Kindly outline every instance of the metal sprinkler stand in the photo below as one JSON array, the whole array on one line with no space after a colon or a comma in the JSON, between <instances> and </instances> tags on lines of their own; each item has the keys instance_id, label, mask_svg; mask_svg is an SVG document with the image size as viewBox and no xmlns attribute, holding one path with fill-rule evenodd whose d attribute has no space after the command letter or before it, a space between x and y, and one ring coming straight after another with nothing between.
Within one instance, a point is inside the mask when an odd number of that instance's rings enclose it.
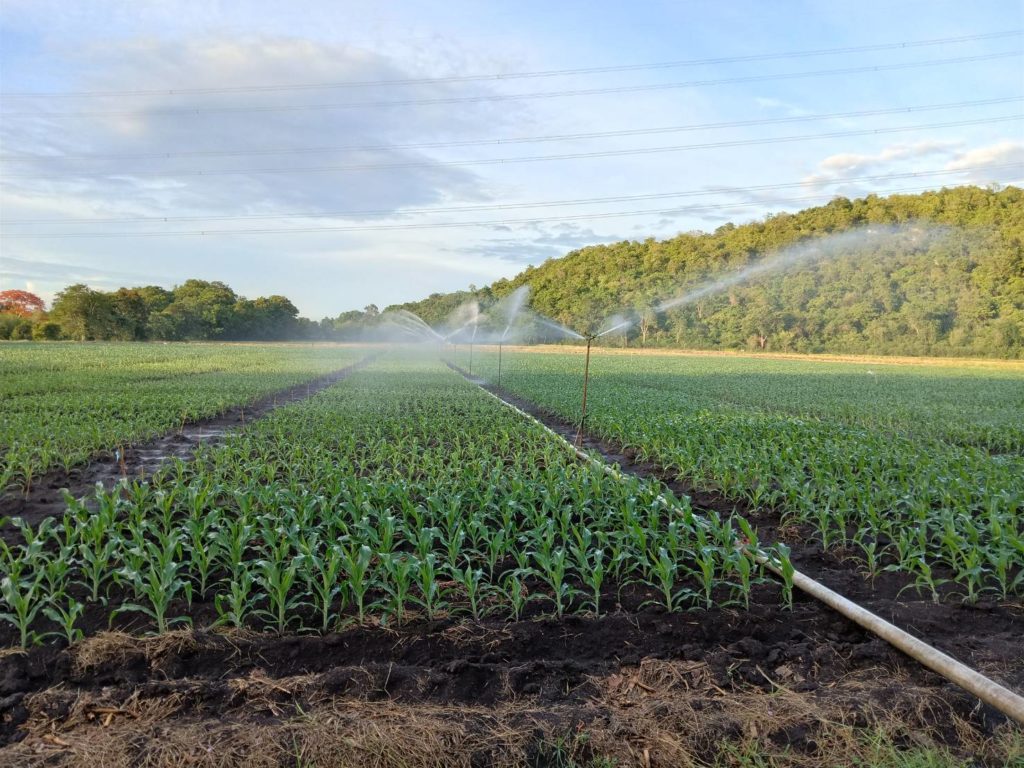
<instances>
[{"instance_id":1,"label":"metal sprinkler stand","mask_svg":"<svg viewBox=\"0 0 1024 768\"><path fill-rule=\"evenodd\" d=\"M577 433L575 440L575 446L578 448L582 446L583 436L587 414L587 400L589 377L589 364L591 348L591 344L596 336L593 334L589 334L585 337L587 344L586 349L584 377L581 408L581 416Z\"/></svg>"},{"instance_id":2,"label":"metal sprinkler stand","mask_svg":"<svg viewBox=\"0 0 1024 768\"><path fill-rule=\"evenodd\" d=\"M502 361L502 350L503 342L499 339L498 348L498 357L497 380L497 385L500 389L501 383Z\"/></svg>"}]
</instances>

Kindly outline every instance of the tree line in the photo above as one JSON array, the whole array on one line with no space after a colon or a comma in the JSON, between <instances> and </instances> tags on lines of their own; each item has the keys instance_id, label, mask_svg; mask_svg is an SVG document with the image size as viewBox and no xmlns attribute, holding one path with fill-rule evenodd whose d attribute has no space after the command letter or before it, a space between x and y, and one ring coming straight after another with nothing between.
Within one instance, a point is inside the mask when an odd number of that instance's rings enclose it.
<instances>
[{"instance_id":1,"label":"tree line","mask_svg":"<svg viewBox=\"0 0 1024 768\"><path fill-rule=\"evenodd\" d=\"M916 194L834 199L827 204L742 225L726 224L709 233L691 231L666 240L627 241L583 248L484 287L439 294L384 310L407 309L440 328L462 304L475 300L484 309L525 284L531 287L531 307L561 323L582 331L595 331L614 314L633 321L623 334L608 335L602 343L687 348L923 355L966 355L1024 358L1024 191L1012 186L1000 190L966 186ZM372 337L383 316L374 304L317 321L300 317L291 301L280 295L250 299L237 295L227 284L192 279L170 290L155 286L102 291L74 284L57 295L48 313L40 299L23 291L0 291L0 339L153 340L359 340ZM718 276L735 273L771 255L836 234L907 224L943 234L917 243L903 236L866 239L850 252L737 285L668 311L654 312L654 306Z\"/></svg>"},{"instance_id":2,"label":"tree line","mask_svg":"<svg viewBox=\"0 0 1024 768\"><path fill-rule=\"evenodd\" d=\"M742 225L726 224L709 233L691 231L666 240L626 241L582 248L480 289L433 295L421 301L400 305L436 325L461 303L474 298L484 308L523 285L531 286L531 307L559 322L581 331L597 331L610 315L623 316L633 321L626 333L606 336L603 343L687 348L920 355L963 355L1024 358L1024 191L1012 185L1001 190L964 186L917 194L834 199L827 204ZM858 239L843 253L754 279L662 313L652 310L661 302L790 249L826 241L820 238L846 232L869 232L899 224L912 235ZM915 240L915 231L933 235Z\"/></svg>"},{"instance_id":3,"label":"tree line","mask_svg":"<svg viewBox=\"0 0 1024 768\"><path fill-rule=\"evenodd\" d=\"M50 310L46 312L42 301L26 291L7 291L0 293L0 339L48 339L141 341L150 340L287 340L322 337L320 324L298 316L298 310L287 297L278 295L248 299L238 295L225 283L191 279L170 290L157 286L122 288L107 292L79 284L71 285L56 295Z\"/></svg>"}]
</instances>

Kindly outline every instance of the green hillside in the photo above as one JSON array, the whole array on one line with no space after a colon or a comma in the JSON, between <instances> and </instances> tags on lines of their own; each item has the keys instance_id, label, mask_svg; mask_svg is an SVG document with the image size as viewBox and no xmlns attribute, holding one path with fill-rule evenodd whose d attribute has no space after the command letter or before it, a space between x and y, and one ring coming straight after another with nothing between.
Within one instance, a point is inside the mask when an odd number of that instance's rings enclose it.
<instances>
[{"instance_id":1,"label":"green hillside","mask_svg":"<svg viewBox=\"0 0 1024 768\"><path fill-rule=\"evenodd\" d=\"M440 324L459 304L476 297L484 307L525 283L531 287L531 305L538 311L574 328L594 330L610 315L625 314L637 319L626 339L607 337L607 343L718 349L761 349L775 351L1024 357L1024 191L1016 187L994 190L966 186L919 194L857 199L836 198L826 205L741 225L727 224L710 233L686 233L667 240L630 241L582 248L479 290L434 295L422 301L401 305L433 324ZM873 237L830 258L750 281L667 312L653 313L649 308L707 282L816 239L855 229L863 231L885 225L906 225L938 235L912 245L906 237Z\"/></svg>"}]
</instances>

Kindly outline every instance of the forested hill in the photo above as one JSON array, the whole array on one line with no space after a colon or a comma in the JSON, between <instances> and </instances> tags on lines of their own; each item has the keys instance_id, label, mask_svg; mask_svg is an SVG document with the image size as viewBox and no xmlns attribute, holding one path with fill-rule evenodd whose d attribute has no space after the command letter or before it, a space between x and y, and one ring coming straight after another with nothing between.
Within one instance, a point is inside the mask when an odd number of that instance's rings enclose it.
<instances>
[{"instance_id":1,"label":"forested hill","mask_svg":"<svg viewBox=\"0 0 1024 768\"><path fill-rule=\"evenodd\" d=\"M461 303L476 296L483 307L526 283L531 287L531 305L540 312L577 329L593 328L610 315L632 314L637 320L624 343L694 348L889 354L956 354L1024 358L1024 191L1015 186L996 191L968 186L918 194L856 199L836 198L829 204L742 225L727 224L710 233L688 233L666 240L629 241L583 248L477 291L433 295L424 301L401 305L438 325ZM911 246L907 238L874 237L838 256L760 278L667 312L653 314L648 308L725 273L733 272L789 247L845 230L905 223L945 234Z\"/></svg>"}]
</instances>

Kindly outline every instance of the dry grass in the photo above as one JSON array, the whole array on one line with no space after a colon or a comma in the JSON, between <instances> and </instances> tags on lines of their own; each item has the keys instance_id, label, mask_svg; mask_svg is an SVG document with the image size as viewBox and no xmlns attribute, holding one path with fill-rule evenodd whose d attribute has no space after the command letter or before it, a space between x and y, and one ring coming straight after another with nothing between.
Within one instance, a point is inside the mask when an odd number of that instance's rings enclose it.
<instances>
[{"instance_id":1,"label":"dry grass","mask_svg":"<svg viewBox=\"0 0 1024 768\"><path fill-rule=\"evenodd\" d=\"M486 765L515 768L529 764L544 743L564 758L574 756L582 767L590 756L602 756L621 766L688 766L741 764L738 755L757 754L779 766L850 765L856 758L871 766L880 744L941 751L944 744L956 744L958 751L983 757L989 765L1024 757L1024 733L1008 727L989 740L961 718L947 694L903 680L888 680L880 698L878 676L869 669L814 691L798 692L777 681L771 689L722 690L703 662L650 660L589 681L590 701L542 706L533 700L510 697L491 707L373 701L329 695L324 674L272 678L259 671L217 683L231 698L223 706L207 709L210 682L183 680L83 693L59 687L30 696L26 740L8 749L4 765L175 768L359 766L417 768ZM88 660L117 658L127 646L121 638L109 638L92 649ZM153 644L144 649L158 655L168 646Z\"/></svg>"},{"instance_id":2,"label":"dry grass","mask_svg":"<svg viewBox=\"0 0 1024 768\"><path fill-rule=\"evenodd\" d=\"M125 665L130 659L142 657L151 664L158 663L161 658L168 655L179 655L184 652L193 651L200 647L198 636L190 629L182 629L167 632L157 636L141 637L118 631L104 632L86 638L73 646L69 650L75 670L81 674L108 665Z\"/></svg>"}]
</instances>

